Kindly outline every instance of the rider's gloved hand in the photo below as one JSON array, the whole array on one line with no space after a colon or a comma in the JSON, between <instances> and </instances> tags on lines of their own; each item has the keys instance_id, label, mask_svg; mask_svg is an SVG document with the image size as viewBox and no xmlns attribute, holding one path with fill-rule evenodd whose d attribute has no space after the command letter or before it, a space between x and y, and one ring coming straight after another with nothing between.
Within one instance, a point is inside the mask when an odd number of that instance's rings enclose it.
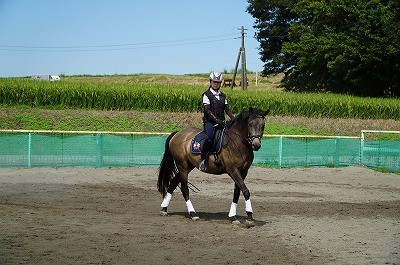
<instances>
[{"instance_id":1,"label":"rider's gloved hand","mask_svg":"<svg viewBox=\"0 0 400 265\"><path fill-rule=\"evenodd\" d=\"M216 125L219 126L224 127L225 125L225 121L220 119L217 119L216 121Z\"/></svg>"}]
</instances>

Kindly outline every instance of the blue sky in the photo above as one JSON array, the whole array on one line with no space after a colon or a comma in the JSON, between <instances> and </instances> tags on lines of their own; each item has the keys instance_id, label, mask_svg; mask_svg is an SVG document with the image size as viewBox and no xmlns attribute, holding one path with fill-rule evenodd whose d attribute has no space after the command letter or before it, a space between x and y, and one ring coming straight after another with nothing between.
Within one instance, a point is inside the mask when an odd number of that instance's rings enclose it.
<instances>
[{"instance_id":1,"label":"blue sky","mask_svg":"<svg viewBox=\"0 0 400 265\"><path fill-rule=\"evenodd\" d=\"M184 74L195 73L205 73L211 70L221 71L234 69L241 42L239 29L242 25L247 29L245 41L247 69L253 71L261 71L263 64L259 58L258 50L259 44L254 37L254 18L245 11L249 3L244 0L163 1L159 0L148 1L124 0L0 0L0 77L25 76L36 74L123 74L146 73Z\"/></svg>"}]
</instances>

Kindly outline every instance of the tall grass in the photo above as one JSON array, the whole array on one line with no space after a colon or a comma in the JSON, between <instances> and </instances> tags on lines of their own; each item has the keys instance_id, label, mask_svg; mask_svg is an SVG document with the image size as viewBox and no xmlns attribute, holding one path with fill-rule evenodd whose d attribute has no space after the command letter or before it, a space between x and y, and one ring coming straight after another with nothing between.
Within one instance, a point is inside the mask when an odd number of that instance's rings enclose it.
<instances>
[{"instance_id":1,"label":"tall grass","mask_svg":"<svg viewBox=\"0 0 400 265\"><path fill-rule=\"evenodd\" d=\"M157 84L136 84L73 82L62 81L56 82L42 82L19 78L0 78L0 104L13 105L27 105L36 107L97 109L102 110L146 110L172 112L192 112L201 111L201 94L205 91L204 87L185 85ZM253 107L264 109L270 108L273 115L342 118L400 119L400 99L364 98L343 95L329 94L281 92L263 91L248 91L224 89L232 109L236 112Z\"/></svg>"}]
</instances>

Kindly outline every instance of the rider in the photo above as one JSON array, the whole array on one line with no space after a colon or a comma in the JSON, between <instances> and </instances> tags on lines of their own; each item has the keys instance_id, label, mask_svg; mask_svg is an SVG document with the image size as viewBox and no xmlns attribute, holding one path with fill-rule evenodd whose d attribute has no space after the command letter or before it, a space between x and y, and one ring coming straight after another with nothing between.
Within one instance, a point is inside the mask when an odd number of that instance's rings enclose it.
<instances>
[{"instance_id":1,"label":"rider","mask_svg":"<svg viewBox=\"0 0 400 265\"><path fill-rule=\"evenodd\" d=\"M203 120L204 130L207 136L206 140L205 140L201 155L201 161L198 168L202 171L206 171L206 161L213 145L216 127L225 127L225 112L231 119L235 118L232 112L229 108L225 93L220 92L220 89L223 78L221 73L212 71L209 77L210 82L210 86L208 90L202 94L202 102L204 106L204 113Z\"/></svg>"}]
</instances>

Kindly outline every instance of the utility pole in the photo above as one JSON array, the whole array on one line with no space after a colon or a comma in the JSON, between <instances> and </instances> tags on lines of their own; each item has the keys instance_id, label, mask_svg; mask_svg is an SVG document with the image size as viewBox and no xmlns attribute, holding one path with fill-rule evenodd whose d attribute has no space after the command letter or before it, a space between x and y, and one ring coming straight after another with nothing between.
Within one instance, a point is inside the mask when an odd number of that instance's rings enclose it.
<instances>
[{"instance_id":1,"label":"utility pole","mask_svg":"<svg viewBox=\"0 0 400 265\"><path fill-rule=\"evenodd\" d=\"M242 38L241 45L236 62L235 68L232 80L231 88L233 88L233 84L234 85L237 72L240 58L241 58L241 67L242 71L241 82L241 87L243 90L247 90L247 81L246 64L246 60L244 43L245 30L243 25L241 28L241 40Z\"/></svg>"}]
</instances>

